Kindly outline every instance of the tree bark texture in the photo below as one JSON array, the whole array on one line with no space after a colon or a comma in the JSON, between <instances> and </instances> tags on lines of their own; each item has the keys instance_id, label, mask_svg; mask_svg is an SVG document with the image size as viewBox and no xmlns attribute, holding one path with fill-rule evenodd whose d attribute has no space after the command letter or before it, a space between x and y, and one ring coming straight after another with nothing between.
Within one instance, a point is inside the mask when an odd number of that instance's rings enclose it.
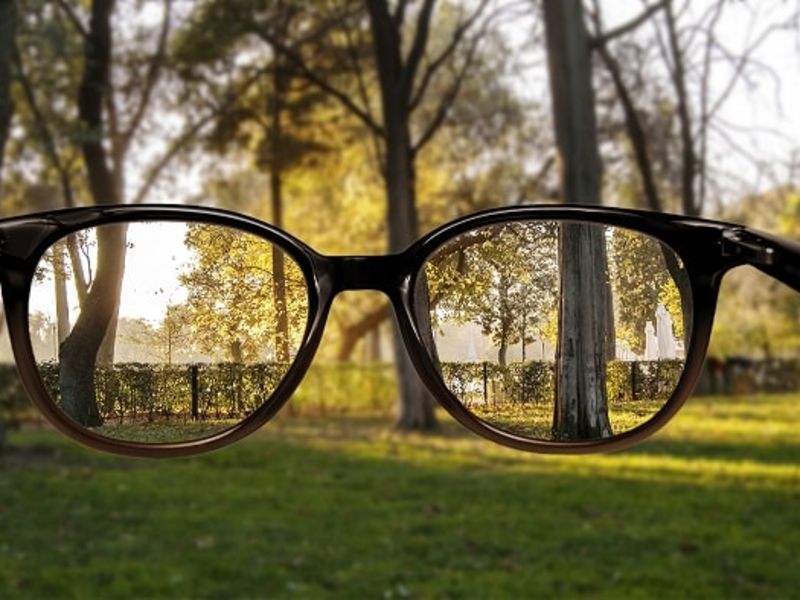
<instances>
[{"instance_id":1,"label":"tree bark texture","mask_svg":"<svg viewBox=\"0 0 800 600\"><path fill-rule=\"evenodd\" d=\"M606 382L606 358L612 354L613 329L608 328L613 318L603 227L565 223L561 226L559 238L559 255L561 279L558 337L556 357L556 388L552 436L558 439L581 439L610 436L611 432L608 416ZM602 166L599 154L593 89L590 40L585 25L581 0L544 0L545 28L556 139L560 161L562 194L566 203L601 205Z\"/></svg>"},{"instance_id":2,"label":"tree bark texture","mask_svg":"<svg viewBox=\"0 0 800 600\"><path fill-rule=\"evenodd\" d=\"M608 285L605 250L604 228L592 225L563 223L560 228L559 245L560 269L561 274L559 331L556 354L556 398L553 431L554 438L567 440L594 439L612 435L607 406L606 377L607 352L606 339L607 289Z\"/></svg>"}]
</instances>

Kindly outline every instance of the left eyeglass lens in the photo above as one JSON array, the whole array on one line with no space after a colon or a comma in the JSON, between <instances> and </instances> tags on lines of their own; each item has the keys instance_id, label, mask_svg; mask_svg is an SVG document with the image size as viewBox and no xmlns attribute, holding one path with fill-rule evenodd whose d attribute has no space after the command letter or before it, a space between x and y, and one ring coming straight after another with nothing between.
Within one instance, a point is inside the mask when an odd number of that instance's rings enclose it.
<instances>
[{"instance_id":1,"label":"left eyeglass lens","mask_svg":"<svg viewBox=\"0 0 800 600\"><path fill-rule=\"evenodd\" d=\"M172 222L138 222L89 228L59 240L41 258L35 272L29 303L29 330L33 351L44 385L57 407L76 423L110 439L148 443L170 443L197 440L216 434L245 419L269 399L288 372L303 340L309 313L306 279L299 265L280 247L264 239L236 229L212 224Z\"/></svg>"}]
</instances>

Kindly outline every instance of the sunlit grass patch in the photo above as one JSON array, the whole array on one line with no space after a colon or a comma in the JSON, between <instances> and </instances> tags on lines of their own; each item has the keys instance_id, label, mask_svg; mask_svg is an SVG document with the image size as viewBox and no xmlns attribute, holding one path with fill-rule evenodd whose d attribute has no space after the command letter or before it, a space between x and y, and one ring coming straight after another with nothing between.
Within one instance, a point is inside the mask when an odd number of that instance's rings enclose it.
<instances>
[{"instance_id":1,"label":"sunlit grass patch","mask_svg":"<svg viewBox=\"0 0 800 600\"><path fill-rule=\"evenodd\" d=\"M552 431L554 407L552 403L540 402L517 402L508 401L498 403L474 404L470 406L470 410L479 417L502 430L532 439L549 440L553 438ZM613 401L609 403L609 420L614 433L623 433L629 431L646 422L656 414L664 405L664 401L652 400L623 401Z\"/></svg>"},{"instance_id":2,"label":"sunlit grass patch","mask_svg":"<svg viewBox=\"0 0 800 600\"><path fill-rule=\"evenodd\" d=\"M108 419L102 426L91 428L92 432L110 439L146 443L165 443L198 440L218 433L237 424L242 419L222 419L184 420L157 418L153 419L143 418L138 420L113 421Z\"/></svg>"},{"instance_id":3,"label":"sunlit grass patch","mask_svg":"<svg viewBox=\"0 0 800 600\"><path fill-rule=\"evenodd\" d=\"M13 449L0 463L0 582L3 597L261 597L296 598L413 597L417 598L474 597L794 597L800 586L800 573L791 567L800 553L800 415L797 395L747 398L691 399L676 419L654 438L633 450L610 455L565 457L530 455L499 447L446 420L438 434L401 434L392 430L390 419L372 417L280 418L249 438L224 450L195 458L165 461L131 460L85 451L52 431L32 430L12 434Z\"/></svg>"}]
</instances>

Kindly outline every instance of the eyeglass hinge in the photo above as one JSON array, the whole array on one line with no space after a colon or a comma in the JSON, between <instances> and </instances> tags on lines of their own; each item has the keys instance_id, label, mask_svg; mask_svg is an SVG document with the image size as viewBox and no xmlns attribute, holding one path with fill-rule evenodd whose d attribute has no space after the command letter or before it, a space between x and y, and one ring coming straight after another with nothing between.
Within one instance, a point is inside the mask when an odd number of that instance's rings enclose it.
<instances>
[{"instance_id":1,"label":"eyeglass hinge","mask_svg":"<svg viewBox=\"0 0 800 600\"><path fill-rule=\"evenodd\" d=\"M725 257L733 257L742 259L754 265L763 265L767 266L776 264L778 255L775 248L771 247L769 241L744 229L730 229L722 232L722 255Z\"/></svg>"}]
</instances>

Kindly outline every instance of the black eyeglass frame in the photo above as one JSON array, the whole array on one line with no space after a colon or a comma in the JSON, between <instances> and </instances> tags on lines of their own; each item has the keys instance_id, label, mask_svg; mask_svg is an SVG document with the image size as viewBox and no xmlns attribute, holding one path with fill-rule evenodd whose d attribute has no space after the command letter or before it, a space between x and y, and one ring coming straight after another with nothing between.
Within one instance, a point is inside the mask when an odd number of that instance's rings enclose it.
<instances>
[{"instance_id":1,"label":"black eyeglass frame","mask_svg":"<svg viewBox=\"0 0 800 600\"><path fill-rule=\"evenodd\" d=\"M621 450L638 443L665 425L678 411L692 391L701 372L710 337L721 277L734 266L751 265L800 292L800 244L731 223L647 211L562 205L540 205L492 209L458 219L425 235L402 253L379 256L324 256L280 229L250 217L219 209L181 205L119 205L73 208L0 220L0 279L11 344L20 376L35 405L57 429L80 443L102 451L136 457L170 457L185 456L218 449L251 434L272 418L289 399L314 359L333 299L343 291L373 290L385 293L391 302L406 348L419 376L444 409L469 430L496 443L520 450L541 453L575 454ZM308 319L301 346L289 370L269 398L246 419L212 436L187 442L154 444L108 439L69 419L52 401L39 374L29 336L28 307L33 275L42 256L53 244L68 235L94 226L147 221L179 221L224 226L260 237L281 248L298 264L308 283ZM633 429L610 438L579 441L548 441L527 439L499 429L469 412L447 387L427 352L415 315L413 291L428 259L440 248L459 235L491 225L532 220L566 221L619 227L645 234L671 247L683 263L690 283L693 324L683 372L671 397L651 419Z\"/></svg>"}]
</instances>

